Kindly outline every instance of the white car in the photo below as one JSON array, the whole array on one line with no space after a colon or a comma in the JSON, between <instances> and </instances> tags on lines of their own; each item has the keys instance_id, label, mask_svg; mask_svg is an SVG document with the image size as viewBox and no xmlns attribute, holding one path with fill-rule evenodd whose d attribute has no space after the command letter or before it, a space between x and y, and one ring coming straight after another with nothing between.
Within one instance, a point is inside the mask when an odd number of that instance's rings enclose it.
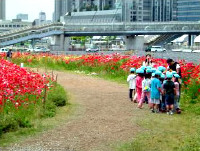
<instances>
[{"instance_id":1,"label":"white car","mask_svg":"<svg viewBox=\"0 0 200 151\"><path fill-rule=\"evenodd\" d=\"M166 50L167 49L160 47L162 46L153 46L146 48L146 50L144 51L149 52L147 51L156 52L165 52Z\"/></svg>"},{"instance_id":2,"label":"white car","mask_svg":"<svg viewBox=\"0 0 200 151\"><path fill-rule=\"evenodd\" d=\"M50 50L46 48L37 47L33 49L29 49L26 51L31 52L50 52Z\"/></svg>"},{"instance_id":3,"label":"white car","mask_svg":"<svg viewBox=\"0 0 200 151\"><path fill-rule=\"evenodd\" d=\"M200 53L200 50L193 50L192 52L196 53Z\"/></svg>"},{"instance_id":4,"label":"white car","mask_svg":"<svg viewBox=\"0 0 200 151\"><path fill-rule=\"evenodd\" d=\"M182 52L192 52L192 49L182 49Z\"/></svg>"},{"instance_id":5,"label":"white car","mask_svg":"<svg viewBox=\"0 0 200 151\"><path fill-rule=\"evenodd\" d=\"M0 48L0 53L7 53L9 49L7 48Z\"/></svg>"},{"instance_id":6,"label":"white car","mask_svg":"<svg viewBox=\"0 0 200 151\"><path fill-rule=\"evenodd\" d=\"M88 48L84 51L89 52L98 52L99 50L99 48Z\"/></svg>"}]
</instances>

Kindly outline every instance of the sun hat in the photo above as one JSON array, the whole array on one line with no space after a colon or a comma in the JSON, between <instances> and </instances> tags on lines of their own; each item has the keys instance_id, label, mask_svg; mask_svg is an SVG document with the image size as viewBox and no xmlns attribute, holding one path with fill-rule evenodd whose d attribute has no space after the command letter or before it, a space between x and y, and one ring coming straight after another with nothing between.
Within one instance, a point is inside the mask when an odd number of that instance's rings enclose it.
<instances>
[{"instance_id":1,"label":"sun hat","mask_svg":"<svg viewBox=\"0 0 200 151\"><path fill-rule=\"evenodd\" d=\"M180 78L181 77L177 74L172 75L176 78Z\"/></svg>"},{"instance_id":2,"label":"sun hat","mask_svg":"<svg viewBox=\"0 0 200 151\"><path fill-rule=\"evenodd\" d=\"M177 73L176 71L172 71L173 76L174 74L178 74Z\"/></svg>"},{"instance_id":3,"label":"sun hat","mask_svg":"<svg viewBox=\"0 0 200 151\"><path fill-rule=\"evenodd\" d=\"M130 71L131 72L135 72L135 68L131 68Z\"/></svg>"},{"instance_id":4,"label":"sun hat","mask_svg":"<svg viewBox=\"0 0 200 151\"><path fill-rule=\"evenodd\" d=\"M174 74L170 73L165 76L168 78L172 78L174 76L172 75Z\"/></svg>"},{"instance_id":5,"label":"sun hat","mask_svg":"<svg viewBox=\"0 0 200 151\"><path fill-rule=\"evenodd\" d=\"M159 66L158 69L159 71L163 72L167 69L165 67L161 66Z\"/></svg>"},{"instance_id":6,"label":"sun hat","mask_svg":"<svg viewBox=\"0 0 200 151\"><path fill-rule=\"evenodd\" d=\"M150 66L146 66L146 69L152 69L152 67Z\"/></svg>"},{"instance_id":7,"label":"sun hat","mask_svg":"<svg viewBox=\"0 0 200 151\"><path fill-rule=\"evenodd\" d=\"M146 73L152 73L152 69L148 69L147 68Z\"/></svg>"},{"instance_id":8,"label":"sun hat","mask_svg":"<svg viewBox=\"0 0 200 151\"><path fill-rule=\"evenodd\" d=\"M151 69L153 73L155 73L157 69L155 68L153 68Z\"/></svg>"},{"instance_id":9,"label":"sun hat","mask_svg":"<svg viewBox=\"0 0 200 151\"><path fill-rule=\"evenodd\" d=\"M146 66L141 66L140 68L144 70L146 69Z\"/></svg>"},{"instance_id":10,"label":"sun hat","mask_svg":"<svg viewBox=\"0 0 200 151\"><path fill-rule=\"evenodd\" d=\"M165 75L163 74L161 74L160 78L165 79Z\"/></svg>"},{"instance_id":11,"label":"sun hat","mask_svg":"<svg viewBox=\"0 0 200 151\"><path fill-rule=\"evenodd\" d=\"M143 74L144 74L144 70L140 68L136 70L136 73Z\"/></svg>"},{"instance_id":12,"label":"sun hat","mask_svg":"<svg viewBox=\"0 0 200 151\"><path fill-rule=\"evenodd\" d=\"M156 70L155 74L160 76L162 73L161 71L157 70Z\"/></svg>"}]
</instances>

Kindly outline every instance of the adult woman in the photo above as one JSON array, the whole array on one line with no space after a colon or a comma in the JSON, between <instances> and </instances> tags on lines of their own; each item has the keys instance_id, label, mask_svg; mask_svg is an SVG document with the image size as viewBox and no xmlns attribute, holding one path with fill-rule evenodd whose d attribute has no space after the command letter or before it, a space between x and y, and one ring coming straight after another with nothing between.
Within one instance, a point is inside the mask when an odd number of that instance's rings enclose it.
<instances>
[{"instance_id":1,"label":"adult woman","mask_svg":"<svg viewBox=\"0 0 200 151\"><path fill-rule=\"evenodd\" d=\"M152 68L154 64L153 63L152 59L151 54L147 54L146 56L146 60L143 62L143 66L152 66Z\"/></svg>"}]
</instances>

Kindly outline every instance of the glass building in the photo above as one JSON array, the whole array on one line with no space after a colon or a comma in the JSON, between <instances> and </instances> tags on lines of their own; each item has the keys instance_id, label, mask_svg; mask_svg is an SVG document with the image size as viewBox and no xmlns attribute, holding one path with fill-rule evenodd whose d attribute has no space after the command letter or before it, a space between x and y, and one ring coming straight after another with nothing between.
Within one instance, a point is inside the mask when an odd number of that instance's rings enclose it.
<instances>
[{"instance_id":1,"label":"glass building","mask_svg":"<svg viewBox=\"0 0 200 151\"><path fill-rule=\"evenodd\" d=\"M0 20L5 20L6 18L6 12L5 14L6 10L6 6L5 8L6 2L5 0L0 0Z\"/></svg>"},{"instance_id":2,"label":"glass building","mask_svg":"<svg viewBox=\"0 0 200 151\"><path fill-rule=\"evenodd\" d=\"M177 20L180 21L200 21L200 0L177 0Z\"/></svg>"},{"instance_id":3,"label":"glass building","mask_svg":"<svg viewBox=\"0 0 200 151\"><path fill-rule=\"evenodd\" d=\"M174 17L174 13L176 10L177 9L173 6L176 6L176 0L152 0L152 21L170 21L175 20Z\"/></svg>"}]
</instances>

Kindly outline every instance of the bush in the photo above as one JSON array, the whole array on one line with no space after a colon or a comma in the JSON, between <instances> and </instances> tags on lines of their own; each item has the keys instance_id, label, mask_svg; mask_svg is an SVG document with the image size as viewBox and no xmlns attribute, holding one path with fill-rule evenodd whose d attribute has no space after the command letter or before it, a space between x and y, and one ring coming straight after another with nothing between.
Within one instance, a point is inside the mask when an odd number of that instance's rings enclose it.
<instances>
[{"instance_id":1,"label":"bush","mask_svg":"<svg viewBox=\"0 0 200 151\"><path fill-rule=\"evenodd\" d=\"M44 113L43 111L42 117L54 117L56 114L56 104L55 106L54 102L48 101L45 106Z\"/></svg>"},{"instance_id":2,"label":"bush","mask_svg":"<svg viewBox=\"0 0 200 151\"><path fill-rule=\"evenodd\" d=\"M49 102L54 102L54 104L58 107L65 106L67 102L67 98L66 93L64 89L64 88L59 85L55 83L54 87L52 88L52 92L48 94L47 99Z\"/></svg>"},{"instance_id":3,"label":"bush","mask_svg":"<svg viewBox=\"0 0 200 151\"><path fill-rule=\"evenodd\" d=\"M20 107L16 109L11 103L6 106L3 113L2 111L0 114L0 137L4 133L16 131L20 128L30 128L34 126L35 126L34 121L36 119L44 118L53 117L56 115L56 107L59 106L65 106L67 102L67 98L66 93L63 87L62 87L58 84L55 83L53 87L51 87L47 94L47 98L45 104L43 104L41 100L39 102L38 100L36 104L31 104L27 107L28 106L20 106Z\"/></svg>"}]
</instances>

